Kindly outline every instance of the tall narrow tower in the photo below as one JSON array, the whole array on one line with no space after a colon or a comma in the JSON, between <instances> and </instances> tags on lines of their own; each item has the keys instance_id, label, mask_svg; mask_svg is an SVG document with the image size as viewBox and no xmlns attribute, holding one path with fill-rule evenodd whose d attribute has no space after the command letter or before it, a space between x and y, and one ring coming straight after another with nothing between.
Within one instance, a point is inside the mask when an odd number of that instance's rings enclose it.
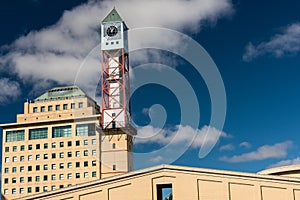
<instances>
[{"instance_id":1,"label":"tall narrow tower","mask_svg":"<svg viewBox=\"0 0 300 200\"><path fill-rule=\"evenodd\" d=\"M102 111L101 126L103 131L102 142L102 176L105 177L116 174L125 173L133 169L132 148L132 136L136 134L136 129L131 124L130 102L129 101L130 94L129 71L128 42L127 26L120 16L114 8L102 22L101 25L101 40L102 62Z\"/></svg>"}]
</instances>

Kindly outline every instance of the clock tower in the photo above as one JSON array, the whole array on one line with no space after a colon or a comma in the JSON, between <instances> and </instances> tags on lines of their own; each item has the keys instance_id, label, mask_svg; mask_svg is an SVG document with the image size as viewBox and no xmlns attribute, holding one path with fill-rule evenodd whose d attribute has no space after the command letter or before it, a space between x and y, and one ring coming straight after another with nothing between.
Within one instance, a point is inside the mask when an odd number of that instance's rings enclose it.
<instances>
[{"instance_id":1,"label":"clock tower","mask_svg":"<svg viewBox=\"0 0 300 200\"><path fill-rule=\"evenodd\" d=\"M133 136L136 135L136 130L131 122L130 103L129 99L130 95L129 64L127 26L118 13L115 8L114 8L102 22L101 25L101 42L102 64L101 92L102 96L102 111L101 126L103 134L102 135L102 147L101 169L103 178L109 176L128 172L133 170L132 146Z\"/></svg>"}]
</instances>

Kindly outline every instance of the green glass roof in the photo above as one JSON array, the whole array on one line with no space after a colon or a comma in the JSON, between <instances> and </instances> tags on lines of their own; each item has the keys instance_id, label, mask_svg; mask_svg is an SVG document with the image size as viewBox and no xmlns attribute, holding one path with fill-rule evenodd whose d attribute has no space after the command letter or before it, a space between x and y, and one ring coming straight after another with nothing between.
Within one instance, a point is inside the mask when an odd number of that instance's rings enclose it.
<instances>
[{"instance_id":1,"label":"green glass roof","mask_svg":"<svg viewBox=\"0 0 300 200\"><path fill-rule=\"evenodd\" d=\"M119 14L118 13L114 7L113 10L106 16L102 22L115 22L119 21L117 22L121 22L123 21Z\"/></svg>"},{"instance_id":2,"label":"green glass roof","mask_svg":"<svg viewBox=\"0 0 300 200\"><path fill-rule=\"evenodd\" d=\"M86 93L82 91L79 87L75 86L68 86L64 87L57 87L50 90L45 93L34 100L35 102L40 101L45 101L63 99L70 99L76 97L88 97Z\"/></svg>"}]
</instances>

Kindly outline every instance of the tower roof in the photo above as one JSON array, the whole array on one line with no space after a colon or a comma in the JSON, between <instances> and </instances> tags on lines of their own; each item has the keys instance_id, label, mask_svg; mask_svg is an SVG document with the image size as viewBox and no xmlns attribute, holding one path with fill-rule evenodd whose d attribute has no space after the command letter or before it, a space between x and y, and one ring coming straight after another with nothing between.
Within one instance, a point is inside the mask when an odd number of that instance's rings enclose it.
<instances>
[{"instance_id":1,"label":"tower roof","mask_svg":"<svg viewBox=\"0 0 300 200\"><path fill-rule=\"evenodd\" d=\"M123 21L119 14L118 13L114 7L113 10L106 16L102 22L110 22Z\"/></svg>"},{"instance_id":2,"label":"tower roof","mask_svg":"<svg viewBox=\"0 0 300 200\"><path fill-rule=\"evenodd\" d=\"M45 101L63 99L68 99L76 97L87 97L87 94L84 92L78 87L73 85L74 86L58 87L54 88L48 91L37 98L36 97L35 102L40 101Z\"/></svg>"}]
</instances>

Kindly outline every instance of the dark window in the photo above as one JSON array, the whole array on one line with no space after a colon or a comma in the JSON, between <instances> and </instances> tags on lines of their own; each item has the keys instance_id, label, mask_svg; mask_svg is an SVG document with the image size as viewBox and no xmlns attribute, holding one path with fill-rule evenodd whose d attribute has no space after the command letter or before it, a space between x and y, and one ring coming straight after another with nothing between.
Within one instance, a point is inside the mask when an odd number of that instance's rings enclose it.
<instances>
[{"instance_id":1,"label":"dark window","mask_svg":"<svg viewBox=\"0 0 300 200\"><path fill-rule=\"evenodd\" d=\"M45 106L41 106L40 110L42 111L40 112L45 112Z\"/></svg>"},{"instance_id":2,"label":"dark window","mask_svg":"<svg viewBox=\"0 0 300 200\"><path fill-rule=\"evenodd\" d=\"M46 175L45 174L43 180L46 181L48 180L48 176Z\"/></svg>"},{"instance_id":3,"label":"dark window","mask_svg":"<svg viewBox=\"0 0 300 200\"><path fill-rule=\"evenodd\" d=\"M8 178L5 178L4 180L4 184L8 184Z\"/></svg>"},{"instance_id":4,"label":"dark window","mask_svg":"<svg viewBox=\"0 0 300 200\"><path fill-rule=\"evenodd\" d=\"M28 145L28 150L32 150L32 145Z\"/></svg>"},{"instance_id":5,"label":"dark window","mask_svg":"<svg viewBox=\"0 0 300 200\"><path fill-rule=\"evenodd\" d=\"M67 153L68 157L72 157L72 152L69 152Z\"/></svg>"},{"instance_id":6,"label":"dark window","mask_svg":"<svg viewBox=\"0 0 300 200\"><path fill-rule=\"evenodd\" d=\"M5 152L9 152L9 147L5 147Z\"/></svg>"},{"instance_id":7,"label":"dark window","mask_svg":"<svg viewBox=\"0 0 300 200\"><path fill-rule=\"evenodd\" d=\"M39 187L35 187L35 192L39 192L40 190L40 188Z\"/></svg>"},{"instance_id":8,"label":"dark window","mask_svg":"<svg viewBox=\"0 0 300 200\"><path fill-rule=\"evenodd\" d=\"M114 142L112 145L112 149L115 149L116 148L116 144Z\"/></svg>"},{"instance_id":9,"label":"dark window","mask_svg":"<svg viewBox=\"0 0 300 200\"><path fill-rule=\"evenodd\" d=\"M28 187L27 190L28 193L31 193L32 192L32 188L30 187Z\"/></svg>"},{"instance_id":10,"label":"dark window","mask_svg":"<svg viewBox=\"0 0 300 200\"><path fill-rule=\"evenodd\" d=\"M56 154L54 153L52 153L52 159L56 158Z\"/></svg>"},{"instance_id":11,"label":"dark window","mask_svg":"<svg viewBox=\"0 0 300 200\"><path fill-rule=\"evenodd\" d=\"M56 110L60 110L60 105L56 105Z\"/></svg>"},{"instance_id":12,"label":"dark window","mask_svg":"<svg viewBox=\"0 0 300 200\"><path fill-rule=\"evenodd\" d=\"M28 171L32 171L32 166L28 166Z\"/></svg>"},{"instance_id":13,"label":"dark window","mask_svg":"<svg viewBox=\"0 0 300 200\"><path fill-rule=\"evenodd\" d=\"M116 170L116 165L113 165L113 170Z\"/></svg>"},{"instance_id":14,"label":"dark window","mask_svg":"<svg viewBox=\"0 0 300 200\"><path fill-rule=\"evenodd\" d=\"M64 186L63 185L59 185L59 188L63 188Z\"/></svg>"},{"instance_id":15,"label":"dark window","mask_svg":"<svg viewBox=\"0 0 300 200\"><path fill-rule=\"evenodd\" d=\"M25 146L23 145L21 145L20 148L21 151L24 151L25 150Z\"/></svg>"},{"instance_id":16,"label":"dark window","mask_svg":"<svg viewBox=\"0 0 300 200\"><path fill-rule=\"evenodd\" d=\"M48 159L48 154L44 154L44 159Z\"/></svg>"},{"instance_id":17,"label":"dark window","mask_svg":"<svg viewBox=\"0 0 300 200\"><path fill-rule=\"evenodd\" d=\"M158 184L157 187L157 200L171 200L173 199L172 188L172 184Z\"/></svg>"},{"instance_id":18,"label":"dark window","mask_svg":"<svg viewBox=\"0 0 300 200\"><path fill-rule=\"evenodd\" d=\"M80 173L76 173L76 178L80 178Z\"/></svg>"},{"instance_id":19,"label":"dark window","mask_svg":"<svg viewBox=\"0 0 300 200\"><path fill-rule=\"evenodd\" d=\"M48 143L45 143L44 145L44 149L48 149Z\"/></svg>"},{"instance_id":20,"label":"dark window","mask_svg":"<svg viewBox=\"0 0 300 200\"><path fill-rule=\"evenodd\" d=\"M60 142L60 147L64 147L64 142Z\"/></svg>"},{"instance_id":21,"label":"dark window","mask_svg":"<svg viewBox=\"0 0 300 200\"><path fill-rule=\"evenodd\" d=\"M36 144L36 149L40 149L40 144Z\"/></svg>"},{"instance_id":22,"label":"dark window","mask_svg":"<svg viewBox=\"0 0 300 200\"><path fill-rule=\"evenodd\" d=\"M52 111L53 109L54 108L50 105L49 107L48 105L48 111Z\"/></svg>"},{"instance_id":23,"label":"dark window","mask_svg":"<svg viewBox=\"0 0 300 200\"><path fill-rule=\"evenodd\" d=\"M71 103L71 109L75 109L75 103Z\"/></svg>"},{"instance_id":24,"label":"dark window","mask_svg":"<svg viewBox=\"0 0 300 200\"><path fill-rule=\"evenodd\" d=\"M68 147L71 147L72 145L72 141L68 141Z\"/></svg>"},{"instance_id":25,"label":"dark window","mask_svg":"<svg viewBox=\"0 0 300 200\"><path fill-rule=\"evenodd\" d=\"M88 161L85 161L84 163L84 167L88 167Z\"/></svg>"},{"instance_id":26,"label":"dark window","mask_svg":"<svg viewBox=\"0 0 300 200\"><path fill-rule=\"evenodd\" d=\"M32 177L28 177L28 182L32 182Z\"/></svg>"},{"instance_id":27,"label":"dark window","mask_svg":"<svg viewBox=\"0 0 300 200\"><path fill-rule=\"evenodd\" d=\"M80 141L78 139L76 142L76 146L80 146Z\"/></svg>"},{"instance_id":28,"label":"dark window","mask_svg":"<svg viewBox=\"0 0 300 200\"><path fill-rule=\"evenodd\" d=\"M40 165L36 165L36 171L39 171L40 169Z\"/></svg>"},{"instance_id":29,"label":"dark window","mask_svg":"<svg viewBox=\"0 0 300 200\"><path fill-rule=\"evenodd\" d=\"M76 167L80 167L80 162L76 162Z\"/></svg>"},{"instance_id":30,"label":"dark window","mask_svg":"<svg viewBox=\"0 0 300 200\"><path fill-rule=\"evenodd\" d=\"M63 110L67 110L68 109L68 105L67 104L63 104Z\"/></svg>"},{"instance_id":31,"label":"dark window","mask_svg":"<svg viewBox=\"0 0 300 200\"><path fill-rule=\"evenodd\" d=\"M12 183L16 183L16 178L12 178Z\"/></svg>"}]
</instances>

